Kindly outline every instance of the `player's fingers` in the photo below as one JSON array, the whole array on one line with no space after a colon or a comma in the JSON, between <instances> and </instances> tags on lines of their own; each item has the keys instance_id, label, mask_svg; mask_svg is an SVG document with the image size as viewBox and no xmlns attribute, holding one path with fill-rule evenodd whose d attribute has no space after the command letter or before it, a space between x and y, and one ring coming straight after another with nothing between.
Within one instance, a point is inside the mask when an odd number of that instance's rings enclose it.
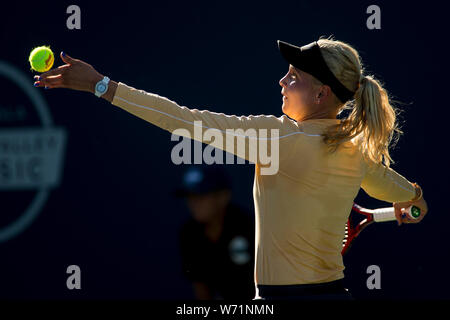
<instances>
[{"instance_id":1,"label":"player's fingers","mask_svg":"<svg viewBox=\"0 0 450 320\"><path fill-rule=\"evenodd\" d=\"M66 70L69 66L70 65L63 65L56 68L50 70L39 75L40 76L34 76L39 80L46 77L55 75L60 74Z\"/></svg>"},{"instance_id":2,"label":"player's fingers","mask_svg":"<svg viewBox=\"0 0 450 320\"><path fill-rule=\"evenodd\" d=\"M68 64L73 64L77 62L78 60L71 57L67 54L65 52L61 51L60 56L63 61Z\"/></svg>"},{"instance_id":3,"label":"player's fingers","mask_svg":"<svg viewBox=\"0 0 450 320\"><path fill-rule=\"evenodd\" d=\"M411 218L410 217L407 213L403 213L402 216L402 222L405 223L415 223L415 220Z\"/></svg>"},{"instance_id":4,"label":"player's fingers","mask_svg":"<svg viewBox=\"0 0 450 320\"><path fill-rule=\"evenodd\" d=\"M62 78L63 78L61 74L60 75L50 76L40 81L44 83L44 85L49 86L54 85L58 83L62 82Z\"/></svg>"},{"instance_id":5,"label":"player's fingers","mask_svg":"<svg viewBox=\"0 0 450 320\"><path fill-rule=\"evenodd\" d=\"M54 76L51 76L36 82L35 85L35 86L49 88L57 88L62 86L63 80L62 75L58 75Z\"/></svg>"},{"instance_id":6,"label":"player's fingers","mask_svg":"<svg viewBox=\"0 0 450 320\"><path fill-rule=\"evenodd\" d=\"M49 76L44 77L40 76L34 76L34 80L37 82L43 82L47 79L49 79L56 76L61 76L61 72L60 74L57 74Z\"/></svg>"},{"instance_id":7,"label":"player's fingers","mask_svg":"<svg viewBox=\"0 0 450 320\"><path fill-rule=\"evenodd\" d=\"M403 221L402 217L402 213L401 208L394 205L395 216L399 226L401 225Z\"/></svg>"}]
</instances>

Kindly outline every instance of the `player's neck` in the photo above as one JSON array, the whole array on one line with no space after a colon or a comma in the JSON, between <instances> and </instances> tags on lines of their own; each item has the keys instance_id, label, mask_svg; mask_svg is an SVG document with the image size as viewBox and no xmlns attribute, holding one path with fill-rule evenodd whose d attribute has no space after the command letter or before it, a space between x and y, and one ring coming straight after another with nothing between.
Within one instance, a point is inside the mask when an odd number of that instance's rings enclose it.
<instances>
[{"instance_id":1,"label":"player's neck","mask_svg":"<svg viewBox=\"0 0 450 320\"><path fill-rule=\"evenodd\" d=\"M337 117L337 112L335 109L328 107L324 107L298 116L295 120L298 122L315 119L336 119Z\"/></svg>"}]
</instances>

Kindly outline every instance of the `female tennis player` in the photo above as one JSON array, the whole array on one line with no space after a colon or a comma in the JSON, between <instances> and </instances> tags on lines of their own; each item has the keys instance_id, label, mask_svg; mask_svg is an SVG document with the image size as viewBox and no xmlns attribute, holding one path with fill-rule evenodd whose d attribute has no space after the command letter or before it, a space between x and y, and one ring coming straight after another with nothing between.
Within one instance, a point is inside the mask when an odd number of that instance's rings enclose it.
<instances>
[{"instance_id":1,"label":"female tennis player","mask_svg":"<svg viewBox=\"0 0 450 320\"><path fill-rule=\"evenodd\" d=\"M402 133L397 124L397 109L391 104L387 92L373 76L366 75L358 52L349 44L329 38L322 38L301 47L278 40L278 48L289 66L287 74L279 81L283 97L282 110L284 114L278 118L272 115L238 116L187 108L165 97L139 90L122 83L107 79L89 64L61 52L61 58L65 64L41 74L34 86L53 88L67 88L94 93L128 112L170 132L183 127L194 138L194 121L201 121L203 128L214 128L227 136L226 129L279 129L279 168L276 174L261 174L262 163L255 161L254 198L256 227L255 234L255 273L256 299L283 299L322 298L341 299L352 298L343 285L344 267L341 251L345 225L355 198L360 188L374 198L393 203L398 223L416 223L422 220L428 209L420 185L409 181L390 167L392 160L389 153L390 143ZM402 215L402 209L413 205L419 207L423 215L414 221ZM346 117L338 118L345 109L350 111ZM224 147L211 141L212 146Z\"/></svg>"}]
</instances>

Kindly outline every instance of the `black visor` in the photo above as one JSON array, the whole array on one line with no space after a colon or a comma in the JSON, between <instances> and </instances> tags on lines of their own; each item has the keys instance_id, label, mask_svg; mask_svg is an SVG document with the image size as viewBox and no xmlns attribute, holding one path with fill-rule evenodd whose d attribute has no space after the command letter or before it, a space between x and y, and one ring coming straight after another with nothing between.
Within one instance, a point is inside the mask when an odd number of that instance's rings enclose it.
<instances>
[{"instance_id":1,"label":"black visor","mask_svg":"<svg viewBox=\"0 0 450 320\"><path fill-rule=\"evenodd\" d=\"M354 93L346 88L334 75L328 67L323 57L318 44L316 41L301 47L296 46L280 40L277 40L279 50L286 61L295 67L305 72L310 74L319 80L324 84L328 85L343 104L354 97Z\"/></svg>"}]
</instances>

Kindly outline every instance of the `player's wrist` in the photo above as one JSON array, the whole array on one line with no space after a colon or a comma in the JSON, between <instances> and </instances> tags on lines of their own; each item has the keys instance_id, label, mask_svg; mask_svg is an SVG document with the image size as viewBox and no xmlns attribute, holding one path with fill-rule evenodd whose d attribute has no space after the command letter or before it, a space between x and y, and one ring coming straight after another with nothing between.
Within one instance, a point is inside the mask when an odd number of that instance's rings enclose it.
<instances>
[{"instance_id":1,"label":"player's wrist","mask_svg":"<svg viewBox=\"0 0 450 320\"><path fill-rule=\"evenodd\" d=\"M108 85L108 89L106 93L101 96L103 98L109 102L112 102L116 92L118 85L118 84L116 81L110 80Z\"/></svg>"},{"instance_id":2,"label":"player's wrist","mask_svg":"<svg viewBox=\"0 0 450 320\"><path fill-rule=\"evenodd\" d=\"M415 188L415 193L416 191L415 197L410 201L417 201L423 198L423 192L421 187L416 183L412 183L412 184Z\"/></svg>"}]
</instances>

